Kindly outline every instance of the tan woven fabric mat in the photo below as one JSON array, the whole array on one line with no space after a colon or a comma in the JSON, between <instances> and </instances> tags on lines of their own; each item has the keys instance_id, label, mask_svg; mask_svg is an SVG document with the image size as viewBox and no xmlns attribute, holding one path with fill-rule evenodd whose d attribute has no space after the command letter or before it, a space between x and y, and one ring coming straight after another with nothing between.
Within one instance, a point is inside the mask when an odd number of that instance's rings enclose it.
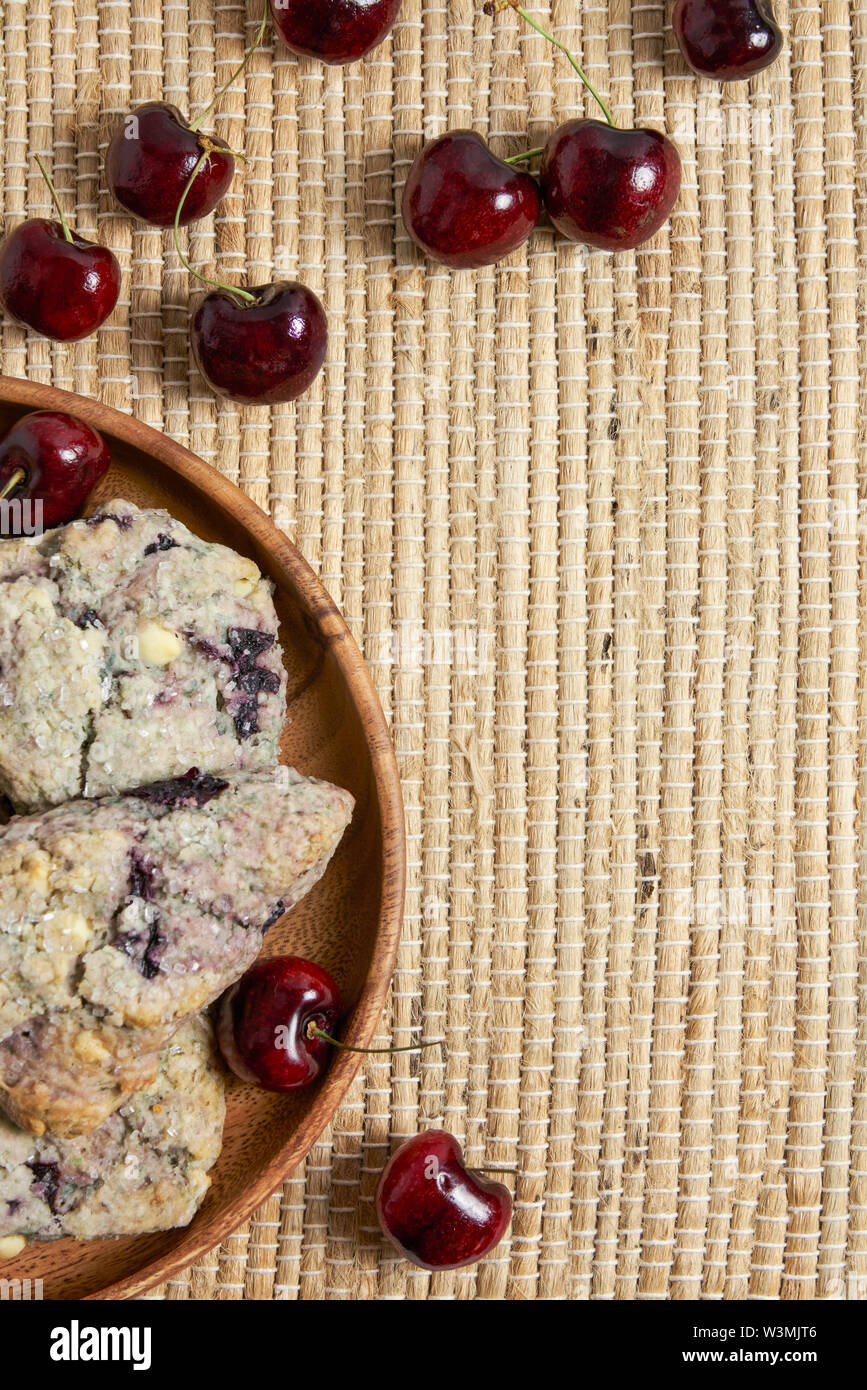
<instances>
[{"instance_id":1,"label":"tan woven fabric mat","mask_svg":"<svg viewBox=\"0 0 867 1390\"><path fill-rule=\"evenodd\" d=\"M407 0L393 41L350 71L327 70L267 41L236 90L223 99L215 130L251 160L219 211L190 235L192 259L256 281L296 273L324 295L333 333L327 371L297 410L218 407L190 365L186 314L191 285L166 238L113 211L101 175L106 137L129 103L162 96L188 110L204 106L253 38L261 7L203 0L6 0L2 175L5 217L50 211L31 153L47 153L81 231L112 244L127 272L113 326L68 351L3 324L3 370L98 396L169 432L240 483L295 539L342 607L363 645L395 734L408 813L409 887L404 944L378 1041L406 1042L418 1021L449 1050L372 1059L326 1137L250 1224L161 1294L171 1299L843 1297L867 1277L867 1041L857 1001L866 984L867 707L864 703L867 457L858 422L867 344L867 2L804 0L780 8L787 52L770 74L727 89L686 76L660 0L545 0L530 6L579 52L621 123L643 120L673 132L684 159L684 189L671 226L640 255L589 255L543 230L507 267L456 276L420 263L397 216L401 184L422 137L473 124L504 154L541 143L556 119L590 109L569 66L509 12L492 22L472 0ZM441 1122L465 1139L471 1160L520 1169L512 1234L482 1268L429 1279L382 1248L370 1197L392 1138Z\"/></svg>"}]
</instances>

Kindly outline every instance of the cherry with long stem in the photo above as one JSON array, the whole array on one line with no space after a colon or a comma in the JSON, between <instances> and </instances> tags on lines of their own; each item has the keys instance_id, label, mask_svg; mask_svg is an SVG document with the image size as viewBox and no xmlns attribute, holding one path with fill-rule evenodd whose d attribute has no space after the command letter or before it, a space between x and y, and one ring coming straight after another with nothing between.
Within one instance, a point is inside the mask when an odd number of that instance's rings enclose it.
<instances>
[{"instance_id":1,"label":"cherry with long stem","mask_svg":"<svg viewBox=\"0 0 867 1390\"><path fill-rule=\"evenodd\" d=\"M493 16L507 8L514 10L529 26L546 39L565 56L587 89L601 108L609 125L615 125L610 109L596 90L575 56L569 48L548 31L522 6L515 0L489 0L483 7L486 14ZM540 151L533 151L521 157L527 158ZM515 161L520 157L512 157Z\"/></svg>"},{"instance_id":2,"label":"cherry with long stem","mask_svg":"<svg viewBox=\"0 0 867 1390\"><path fill-rule=\"evenodd\" d=\"M145 102L116 127L105 156L105 179L117 202L133 216L152 226L170 228L190 170L204 152L209 157L197 166L197 178L191 194L184 202L184 224L192 223L210 214L230 187L237 161L247 161L221 139L203 134L201 128L222 97L248 65L265 32L267 9L258 22L255 40L207 106L187 121L176 106L160 101Z\"/></svg>"}]
</instances>

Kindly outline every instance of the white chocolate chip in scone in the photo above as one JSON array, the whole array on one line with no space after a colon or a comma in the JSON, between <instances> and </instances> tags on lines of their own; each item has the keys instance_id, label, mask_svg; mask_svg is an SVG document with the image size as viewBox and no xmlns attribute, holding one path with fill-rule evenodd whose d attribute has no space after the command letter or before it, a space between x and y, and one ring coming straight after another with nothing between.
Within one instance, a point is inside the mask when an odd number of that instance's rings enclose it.
<instances>
[{"instance_id":1,"label":"white chocolate chip in scone","mask_svg":"<svg viewBox=\"0 0 867 1390\"><path fill-rule=\"evenodd\" d=\"M174 632L154 620L145 620L139 624L137 633L138 641L138 653L141 660L149 665L166 666L177 657L183 649L183 640Z\"/></svg>"},{"instance_id":2,"label":"white chocolate chip in scone","mask_svg":"<svg viewBox=\"0 0 867 1390\"><path fill-rule=\"evenodd\" d=\"M105 647L106 643L106 635L104 631L95 627L89 627L82 632L80 641L82 649L91 655L96 656L100 655Z\"/></svg>"},{"instance_id":3,"label":"white chocolate chip in scone","mask_svg":"<svg viewBox=\"0 0 867 1390\"><path fill-rule=\"evenodd\" d=\"M51 594L47 589L40 585L34 583L29 592L29 598L33 606L45 610L51 610L54 606L53 600Z\"/></svg>"},{"instance_id":4,"label":"white chocolate chip in scone","mask_svg":"<svg viewBox=\"0 0 867 1390\"><path fill-rule=\"evenodd\" d=\"M63 886L76 893L91 892L95 887L95 876L92 868L84 864L74 865L72 869L64 873L63 880Z\"/></svg>"},{"instance_id":5,"label":"white chocolate chip in scone","mask_svg":"<svg viewBox=\"0 0 867 1390\"><path fill-rule=\"evenodd\" d=\"M76 954L83 951L93 936L93 925L82 913L72 910L65 910L57 913L55 924L61 936L62 949L73 950Z\"/></svg>"},{"instance_id":6,"label":"white chocolate chip in scone","mask_svg":"<svg viewBox=\"0 0 867 1390\"><path fill-rule=\"evenodd\" d=\"M234 584L234 593L237 598L246 597L251 594L261 580L261 575L257 567L252 561L240 559L239 566L241 572Z\"/></svg>"},{"instance_id":7,"label":"white chocolate chip in scone","mask_svg":"<svg viewBox=\"0 0 867 1390\"><path fill-rule=\"evenodd\" d=\"M11 1236L0 1237L0 1261L10 1259L21 1253L26 1247L27 1243L25 1237L18 1235L9 1235Z\"/></svg>"},{"instance_id":8,"label":"white chocolate chip in scone","mask_svg":"<svg viewBox=\"0 0 867 1390\"><path fill-rule=\"evenodd\" d=\"M44 988L52 984L58 978L58 966L61 960L56 954L46 951L40 950L30 954L21 961L19 968L22 979L32 986L39 988Z\"/></svg>"},{"instance_id":9,"label":"white chocolate chip in scone","mask_svg":"<svg viewBox=\"0 0 867 1390\"><path fill-rule=\"evenodd\" d=\"M110 1055L109 1050L103 1045L92 1031L82 1031L77 1036L74 1043L74 1051L82 1061L98 1063L105 1061Z\"/></svg>"},{"instance_id":10,"label":"white chocolate chip in scone","mask_svg":"<svg viewBox=\"0 0 867 1390\"><path fill-rule=\"evenodd\" d=\"M44 896L48 896L49 874L51 860L48 854L43 850L35 850L26 857L23 864L29 886Z\"/></svg>"}]
</instances>

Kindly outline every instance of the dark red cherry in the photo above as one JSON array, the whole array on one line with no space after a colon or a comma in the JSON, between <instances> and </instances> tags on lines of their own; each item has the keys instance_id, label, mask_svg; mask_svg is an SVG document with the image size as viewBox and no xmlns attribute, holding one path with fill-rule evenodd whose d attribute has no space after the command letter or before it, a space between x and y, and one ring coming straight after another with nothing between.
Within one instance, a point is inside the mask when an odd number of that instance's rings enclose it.
<instances>
[{"instance_id":1,"label":"dark red cherry","mask_svg":"<svg viewBox=\"0 0 867 1390\"><path fill-rule=\"evenodd\" d=\"M376 1212L384 1233L407 1259L427 1270L455 1269L480 1260L500 1242L512 1217L512 1199L509 1190L501 1183L490 1180L465 1166L461 1147L452 1135L442 1130L428 1130L404 1142L391 1157L379 1179L376 1194Z\"/></svg>"},{"instance_id":2,"label":"dark red cherry","mask_svg":"<svg viewBox=\"0 0 867 1390\"><path fill-rule=\"evenodd\" d=\"M109 450L102 436L83 421L63 412L39 411L27 414L16 421L0 441L0 494L6 502L30 500L42 504L38 522L46 529L71 521L80 515L89 492L108 469L110 462ZM14 515L11 508L5 514Z\"/></svg>"},{"instance_id":3,"label":"dark red cherry","mask_svg":"<svg viewBox=\"0 0 867 1390\"><path fill-rule=\"evenodd\" d=\"M676 0L672 16L674 31L686 61L697 74L723 81L744 80L772 64L781 52L783 35L776 22L770 0Z\"/></svg>"},{"instance_id":4,"label":"dark red cherry","mask_svg":"<svg viewBox=\"0 0 867 1390\"><path fill-rule=\"evenodd\" d=\"M119 203L134 216L152 225L164 227L172 226L187 183L203 153L209 152L185 199L180 222L184 226L211 213L227 191L234 175L235 162L231 153L190 127L176 107L162 102L151 102L139 107L127 116L116 130L108 148L105 167L108 186Z\"/></svg>"},{"instance_id":5,"label":"dark red cherry","mask_svg":"<svg viewBox=\"0 0 867 1390\"><path fill-rule=\"evenodd\" d=\"M323 366L328 342L327 320L321 303L313 292L297 282L280 282L242 292L221 288L205 296L194 313L191 329L192 348L201 372L216 393L243 403L271 404L293 400L307 390Z\"/></svg>"},{"instance_id":6,"label":"dark red cherry","mask_svg":"<svg viewBox=\"0 0 867 1390\"><path fill-rule=\"evenodd\" d=\"M431 258L453 268L476 268L494 263L524 244L537 224L541 209L539 188L533 177L494 156L479 135L469 130L451 131L421 149L412 166L403 193L402 214L407 233Z\"/></svg>"},{"instance_id":7,"label":"dark red cherry","mask_svg":"<svg viewBox=\"0 0 867 1390\"><path fill-rule=\"evenodd\" d=\"M46 219L29 219L8 234L0 247L0 301L8 314L37 333L56 341L75 341L93 334L113 311L119 295L121 275L119 263L111 251L70 231L68 237L62 223Z\"/></svg>"},{"instance_id":8,"label":"dark red cherry","mask_svg":"<svg viewBox=\"0 0 867 1390\"><path fill-rule=\"evenodd\" d=\"M356 61L384 41L398 16L402 0L269 0L275 26L288 46L297 53L317 58L327 64L340 65Z\"/></svg>"},{"instance_id":9,"label":"dark red cherry","mask_svg":"<svg viewBox=\"0 0 867 1390\"><path fill-rule=\"evenodd\" d=\"M329 1042L310 1033L310 1024L331 1035L341 1014L341 997L336 983L324 969L299 957L276 957L259 961L224 995L218 1007L217 1040L227 1064L240 1079L274 1092L289 1092L310 1084L324 1072L332 1050Z\"/></svg>"},{"instance_id":10,"label":"dark red cherry","mask_svg":"<svg viewBox=\"0 0 867 1390\"><path fill-rule=\"evenodd\" d=\"M647 128L620 129L598 120L578 119L566 122L551 134L544 151L540 173L544 202L552 222L567 238L609 251L630 250L652 237L669 217L679 194L681 179L681 160L675 147L665 135Z\"/></svg>"}]
</instances>

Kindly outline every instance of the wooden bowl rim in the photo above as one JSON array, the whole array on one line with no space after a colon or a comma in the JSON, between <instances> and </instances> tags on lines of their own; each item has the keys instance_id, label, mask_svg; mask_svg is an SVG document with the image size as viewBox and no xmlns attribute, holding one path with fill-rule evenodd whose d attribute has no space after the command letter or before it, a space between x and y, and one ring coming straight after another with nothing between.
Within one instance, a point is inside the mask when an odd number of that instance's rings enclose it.
<instances>
[{"instance_id":1,"label":"wooden bowl rim","mask_svg":"<svg viewBox=\"0 0 867 1390\"><path fill-rule=\"evenodd\" d=\"M362 656L338 608L307 561L264 512L218 470L158 430L107 405L52 386L0 375L0 403L32 409L63 410L150 456L215 500L250 532L285 571L299 603L326 638L358 713L369 750L382 823L382 884L379 921L371 968L347 1025L346 1040L355 1048L369 1045L380 1017L394 968L401 930L406 870L406 852L403 804L396 758L381 704ZM245 1221L271 1195L308 1153L333 1117L363 1061L361 1054L343 1051L333 1061L309 1111L289 1141L248 1187L216 1217L182 1237L169 1254L150 1260L132 1274L108 1284L85 1299L127 1299L137 1297L195 1262Z\"/></svg>"}]
</instances>

